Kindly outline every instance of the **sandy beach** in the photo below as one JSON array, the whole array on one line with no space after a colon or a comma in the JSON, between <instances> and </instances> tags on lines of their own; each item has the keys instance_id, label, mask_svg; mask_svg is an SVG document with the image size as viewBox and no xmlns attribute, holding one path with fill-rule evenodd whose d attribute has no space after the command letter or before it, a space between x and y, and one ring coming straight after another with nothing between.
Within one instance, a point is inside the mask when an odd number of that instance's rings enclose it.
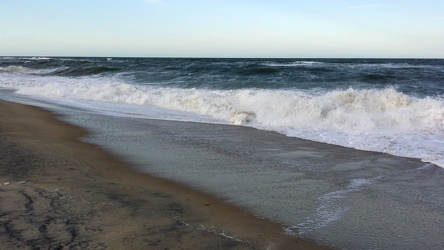
<instances>
[{"instance_id":1,"label":"sandy beach","mask_svg":"<svg viewBox=\"0 0 444 250\"><path fill-rule=\"evenodd\" d=\"M83 249L326 249L311 242L290 237L284 234L281 225L257 218L236 207L225 204L220 200L175 183L136 172L130 166L96 146L80 142L79 138L86 135L86 131L60 121L53 114L35 107L0 101L1 116L0 125L0 248L5 249L17 248L22 249L62 249L66 248Z\"/></svg>"}]
</instances>

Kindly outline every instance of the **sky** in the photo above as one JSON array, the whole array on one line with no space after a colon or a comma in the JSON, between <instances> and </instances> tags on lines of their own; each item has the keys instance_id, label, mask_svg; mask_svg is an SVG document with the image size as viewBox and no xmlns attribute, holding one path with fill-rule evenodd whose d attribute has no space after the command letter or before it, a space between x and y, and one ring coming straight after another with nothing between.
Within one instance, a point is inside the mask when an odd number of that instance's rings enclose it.
<instances>
[{"instance_id":1,"label":"sky","mask_svg":"<svg viewBox=\"0 0 444 250\"><path fill-rule=\"evenodd\" d=\"M227 57L346 58L444 58L444 0L221 0L0 0L0 56L94 56L115 57L119 56L138 57Z\"/></svg>"}]
</instances>

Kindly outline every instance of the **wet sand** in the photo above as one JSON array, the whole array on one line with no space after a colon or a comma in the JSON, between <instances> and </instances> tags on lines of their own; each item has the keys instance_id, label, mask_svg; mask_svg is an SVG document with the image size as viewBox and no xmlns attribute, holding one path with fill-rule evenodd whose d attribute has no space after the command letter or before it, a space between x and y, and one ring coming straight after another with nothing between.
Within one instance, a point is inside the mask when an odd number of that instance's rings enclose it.
<instances>
[{"instance_id":1,"label":"wet sand","mask_svg":"<svg viewBox=\"0 0 444 250\"><path fill-rule=\"evenodd\" d=\"M239 208L228 205L216 198L193 190L179 184L136 172L127 164L96 146L81 142L79 138L86 135L86 131L58 120L53 114L35 107L0 101L0 249L7 249L60 249L64 248L85 249L295 249L327 249L314 243L285 235L280 224L270 222L251 215Z\"/></svg>"}]
</instances>

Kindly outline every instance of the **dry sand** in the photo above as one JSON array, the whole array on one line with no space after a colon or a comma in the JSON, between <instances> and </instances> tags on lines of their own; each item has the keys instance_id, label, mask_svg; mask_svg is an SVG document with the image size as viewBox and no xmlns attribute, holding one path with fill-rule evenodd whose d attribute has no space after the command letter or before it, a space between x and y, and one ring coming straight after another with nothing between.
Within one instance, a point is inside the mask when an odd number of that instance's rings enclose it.
<instances>
[{"instance_id":1,"label":"dry sand","mask_svg":"<svg viewBox=\"0 0 444 250\"><path fill-rule=\"evenodd\" d=\"M53 114L35 107L0 101L0 249L107 249L307 249L327 249L308 241L294 238L283 234L281 225L257 218L236 207L225 204L218 199L175 183L135 172L130 166L96 146L80 142L79 138L87 134L82 129L59 121Z\"/></svg>"}]
</instances>

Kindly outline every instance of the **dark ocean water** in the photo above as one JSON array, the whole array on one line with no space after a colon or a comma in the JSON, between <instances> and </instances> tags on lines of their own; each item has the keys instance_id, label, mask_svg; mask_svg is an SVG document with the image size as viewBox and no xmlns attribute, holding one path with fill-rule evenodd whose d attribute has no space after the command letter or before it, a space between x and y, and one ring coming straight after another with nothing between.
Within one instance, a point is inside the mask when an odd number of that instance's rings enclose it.
<instances>
[{"instance_id":1,"label":"dark ocean water","mask_svg":"<svg viewBox=\"0 0 444 250\"><path fill-rule=\"evenodd\" d=\"M440 59L186 59L164 58L46 58L39 57L25 58L13 58L3 57L0 61L0 72L21 72L39 75L70 77L103 76L123 78L128 83L144 85L160 85L164 87L185 88L198 88L218 90L251 89L276 89L319 90L346 89L350 88L363 89L368 88L381 89L392 87L405 94L421 97L444 95L444 60Z\"/></svg>"},{"instance_id":2,"label":"dark ocean water","mask_svg":"<svg viewBox=\"0 0 444 250\"><path fill-rule=\"evenodd\" d=\"M16 93L54 100L118 115L126 115L162 119L225 123L255 127L260 129L276 131L285 135L361 149L417 158L444 166L444 60L438 59L197 59L175 58L55 58L33 57L28 58L2 57L0 61L0 87L14 89Z\"/></svg>"}]
</instances>

